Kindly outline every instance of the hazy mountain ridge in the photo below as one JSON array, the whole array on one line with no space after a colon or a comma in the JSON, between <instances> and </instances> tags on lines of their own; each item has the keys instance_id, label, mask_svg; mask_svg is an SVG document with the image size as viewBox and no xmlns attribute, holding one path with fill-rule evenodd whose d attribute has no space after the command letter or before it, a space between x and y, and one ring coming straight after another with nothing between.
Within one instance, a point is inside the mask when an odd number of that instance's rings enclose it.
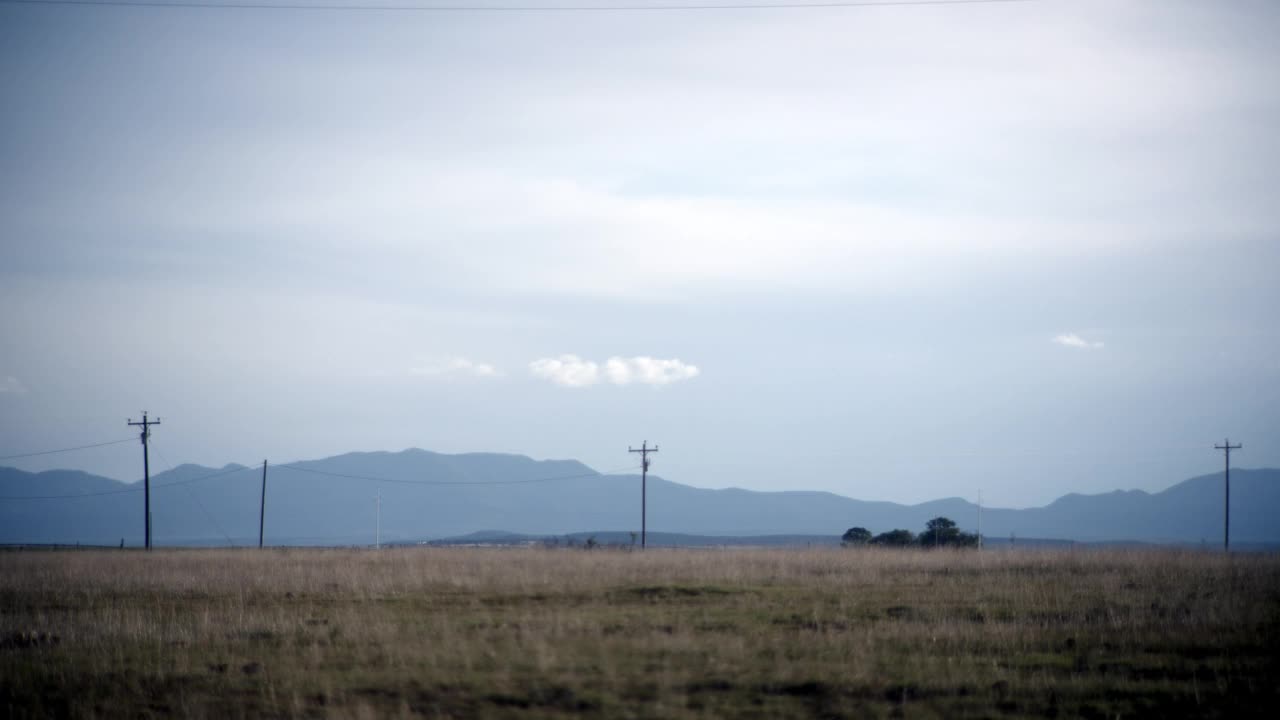
<instances>
[{"instance_id":1,"label":"hazy mountain ridge","mask_svg":"<svg viewBox=\"0 0 1280 720\"><path fill-rule=\"evenodd\" d=\"M361 452L268 467L266 503L267 543L344 544L372 542L377 521L376 497L380 492L382 539L389 542L451 537L491 529L532 536L639 531L639 475L599 475L577 460L535 460L519 455L480 453L448 455L412 448L401 452ZM837 535L857 524L877 532L894 528L921 529L929 518L945 514L970 531L977 529L978 508L962 498L947 498L914 505L857 500L822 491L757 492L740 489L696 488L649 476L649 529L653 532L741 537L767 535ZM1157 493L1118 491L1095 495L1068 494L1043 507L1018 510L990 508L982 510L982 532L989 537L1059 538L1086 541L1201 542L1220 544L1222 537L1222 477L1220 473L1190 479ZM142 541L143 509L141 483L128 484L78 471L27 472L0 467L0 497L97 494L89 497L0 501L0 542L115 544L139 545ZM262 468L227 465L220 469L184 464L152 477L153 538L157 544L257 542ZM1232 540L1238 542L1279 542L1280 530L1271 520L1280 508L1280 469L1232 470ZM381 478L362 481L341 475Z\"/></svg>"}]
</instances>

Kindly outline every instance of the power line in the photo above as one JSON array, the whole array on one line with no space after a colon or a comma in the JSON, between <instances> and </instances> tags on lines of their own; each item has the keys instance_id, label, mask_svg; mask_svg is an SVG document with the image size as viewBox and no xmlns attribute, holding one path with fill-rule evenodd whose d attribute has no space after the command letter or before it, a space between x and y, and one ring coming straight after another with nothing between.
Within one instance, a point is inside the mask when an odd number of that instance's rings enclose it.
<instances>
[{"instance_id":1,"label":"power line","mask_svg":"<svg viewBox=\"0 0 1280 720\"><path fill-rule=\"evenodd\" d=\"M200 509L205 516L215 528L227 541L229 546L235 547L235 543L200 499L190 485L185 485L184 489Z\"/></svg>"},{"instance_id":2,"label":"power line","mask_svg":"<svg viewBox=\"0 0 1280 720\"><path fill-rule=\"evenodd\" d=\"M328 472L286 464L273 466L321 475L366 481L418 485L445 485L478 486L514 485L617 475L628 470L638 469L635 465L598 472L559 476L507 481L430 481L389 478ZM0 496L0 500L49 500L97 497L139 492L143 490L140 486L124 489L84 493L48 495ZM248 466L240 466L193 478L178 481L156 484L156 490L175 487L254 469Z\"/></svg>"},{"instance_id":3,"label":"power line","mask_svg":"<svg viewBox=\"0 0 1280 720\"><path fill-rule=\"evenodd\" d=\"M171 482L157 485L158 489L174 487L193 483L204 480L231 474L242 472L253 469L251 466L240 466L197 477L184 480Z\"/></svg>"},{"instance_id":4,"label":"power line","mask_svg":"<svg viewBox=\"0 0 1280 720\"><path fill-rule=\"evenodd\" d=\"M141 488L129 488L125 489L84 493L53 495L0 496L0 500L46 500L80 498L97 497L139 492L143 489Z\"/></svg>"},{"instance_id":5,"label":"power line","mask_svg":"<svg viewBox=\"0 0 1280 720\"><path fill-rule=\"evenodd\" d=\"M0 460L6 460L39 456L80 450L101 447L135 441L135 436L123 439L67 448L20 454L5 456L0 456ZM4 2L8 0L0 0L0 2Z\"/></svg>"},{"instance_id":6,"label":"power line","mask_svg":"<svg viewBox=\"0 0 1280 720\"><path fill-rule=\"evenodd\" d=\"M526 484L606 476L637 468L633 465L607 471L518 480L482 481L444 481L418 480L338 473L303 467L297 464L281 464L273 467L283 468L326 476L365 481L412 485L443 486L489 486Z\"/></svg>"},{"instance_id":7,"label":"power line","mask_svg":"<svg viewBox=\"0 0 1280 720\"><path fill-rule=\"evenodd\" d=\"M351 12L499 13L596 13L619 12L683 12L832 9L870 7L942 6L955 5L1002 4L1037 2L1042 0L854 0L846 2L829 2L697 4L615 5L594 6L590 5L490 5L486 6L438 5L377 5L253 2L167 2L163 0L0 0L0 4L23 5L126 7L173 9L256 10L305 10Z\"/></svg>"},{"instance_id":8,"label":"power line","mask_svg":"<svg viewBox=\"0 0 1280 720\"><path fill-rule=\"evenodd\" d=\"M140 486L115 490L72 494L52 495L0 496L0 500L44 500L97 497L139 492L143 490ZM183 480L165 483L159 483L155 486L157 490L185 485L213 478L245 471L253 468L244 466L226 469L213 473Z\"/></svg>"},{"instance_id":9,"label":"power line","mask_svg":"<svg viewBox=\"0 0 1280 720\"><path fill-rule=\"evenodd\" d=\"M183 487L202 512L219 533L222 534L227 541L229 546L235 547L235 543L218 522L211 512L207 508L192 488L190 484L184 484ZM157 447L157 453L164 464L172 471L174 467Z\"/></svg>"}]
</instances>

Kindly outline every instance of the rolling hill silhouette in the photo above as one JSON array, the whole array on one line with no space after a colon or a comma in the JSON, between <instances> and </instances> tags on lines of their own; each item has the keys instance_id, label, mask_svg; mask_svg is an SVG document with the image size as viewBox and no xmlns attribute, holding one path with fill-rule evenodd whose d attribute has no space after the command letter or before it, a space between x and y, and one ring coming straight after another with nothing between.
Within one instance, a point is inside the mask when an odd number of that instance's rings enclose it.
<instances>
[{"instance_id":1,"label":"rolling hill silhouette","mask_svg":"<svg viewBox=\"0 0 1280 720\"><path fill-rule=\"evenodd\" d=\"M267 544L365 544L373 541L376 518L375 495L382 494L382 541L414 541L493 531L539 536L589 531L639 531L639 475L602 475L576 460L535 460L524 456L481 453L450 455L409 448L401 452L366 452L269 467L266 502ZM912 505L857 500L826 492L804 491L767 492L695 488L649 475L649 531L720 536L793 535L839 535L851 525L878 532L895 528L918 530L932 517L947 516L969 531L977 528L977 506L956 497ZM1220 544L1222 536L1222 477L1215 474L1189 479L1158 493L1123 491L1094 495L1069 494L1040 509L983 509L982 530L989 537L1056 538L1083 541L1123 541ZM143 519L142 483L126 483L81 472L61 470L35 473L0 467L0 543L141 544ZM155 544L257 544L261 467L182 465L152 477L153 534ZM1280 469L1232 469L1232 542L1241 543L1280 543L1280 525L1272 521L1280 509Z\"/></svg>"}]
</instances>

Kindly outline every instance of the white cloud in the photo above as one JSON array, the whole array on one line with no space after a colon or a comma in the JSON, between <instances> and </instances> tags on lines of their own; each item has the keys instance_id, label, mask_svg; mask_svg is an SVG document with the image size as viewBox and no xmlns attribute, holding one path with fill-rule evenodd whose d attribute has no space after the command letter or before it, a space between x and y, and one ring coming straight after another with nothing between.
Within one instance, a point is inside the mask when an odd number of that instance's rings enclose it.
<instances>
[{"instance_id":1,"label":"white cloud","mask_svg":"<svg viewBox=\"0 0 1280 720\"><path fill-rule=\"evenodd\" d=\"M10 376L6 376L0 379L0 394L6 393L19 394L25 393L27 389L16 377Z\"/></svg>"},{"instance_id":2,"label":"white cloud","mask_svg":"<svg viewBox=\"0 0 1280 720\"><path fill-rule=\"evenodd\" d=\"M556 384L568 387L582 387L595 384L600 380L599 366L593 362L584 360L575 355L566 354L555 358L542 358L530 363L530 370L533 375L549 380Z\"/></svg>"},{"instance_id":3,"label":"white cloud","mask_svg":"<svg viewBox=\"0 0 1280 720\"><path fill-rule=\"evenodd\" d=\"M611 383L622 385L637 383L655 385L664 385L696 377L700 371L696 366L687 364L678 359L658 359L645 356L632 357L634 358L611 357L605 364L605 375Z\"/></svg>"},{"instance_id":4,"label":"white cloud","mask_svg":"<svg viewBox=\"0 0 1280 720\"><path fill-rule=\"evenodd\" d=\"M486 378L497 377L502 374L491 364L474 362L464 357L454 357L442 360L430 362L410 369L411 374L421 376L438 376L460 374Z\"/></svg>"},{"instance_id":5,"label":"white cloud","mask_svg":"<svg viewBox=\"0 0 1280 720\"><path fill-rule=\"evenodd\" d=\"M543 358L530 363L530 370L533 375L567 387L583 387L596 384L602 381L617 385L641 384L654 385L665 385L695 377L701 372L697 367L677 359L663 359L641 356L628 358L617 356L611 357L602 365L567 353L556 358Z\"/></svg>"},{"instance_id":6,"label":"white cloud","mask_svg":"<svg viewBox=\"0 0 1280 720\"><path fill-rule=\"evenodd\" d=\"M1074 333L1068 333L1055 336L1052 340L1053 343L1066 347L1086 349L1099 349L1104 347L1104 343L1100 341L1090 341L1085 339Z\"/></svg>"}]
</instances>

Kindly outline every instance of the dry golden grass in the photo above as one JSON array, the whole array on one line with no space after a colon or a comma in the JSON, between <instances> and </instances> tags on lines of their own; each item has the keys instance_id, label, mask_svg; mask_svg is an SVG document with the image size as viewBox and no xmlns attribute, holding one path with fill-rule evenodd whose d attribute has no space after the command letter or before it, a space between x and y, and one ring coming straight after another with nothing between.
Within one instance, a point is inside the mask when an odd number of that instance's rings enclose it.
<instances>
[{"instance_id":1,"label":"dry golden grass","mask_svg":"<svg viewBox=\"0 0 1280 720\"><path fill-rule=\"evenodd\" d=\"M217 550L0 552L0 707L11 716L503 716L690 717L1222 716L1269 715L1280 699L1280 557L1167 551L989 552L894 550L725 550L640 552L524 549L403 549L385 550Z\"/></svg>"}]
</instances>

